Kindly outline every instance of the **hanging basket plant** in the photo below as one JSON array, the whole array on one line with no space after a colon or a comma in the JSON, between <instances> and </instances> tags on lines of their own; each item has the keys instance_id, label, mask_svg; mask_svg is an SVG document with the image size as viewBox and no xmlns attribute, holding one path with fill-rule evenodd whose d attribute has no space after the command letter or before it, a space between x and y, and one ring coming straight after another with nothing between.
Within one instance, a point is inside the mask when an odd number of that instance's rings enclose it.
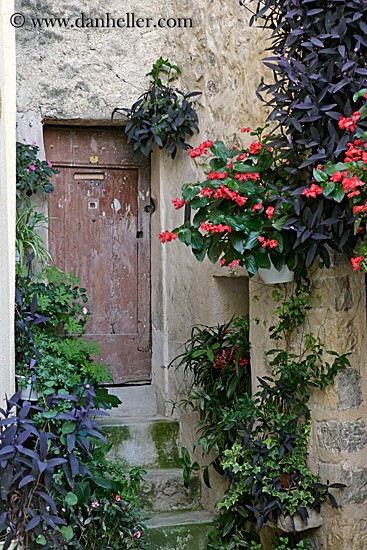
<instances>
[{"instance_id":1,"label":"hanging basket plant","mask_svg":"<svg viewBox=\"0 0 367 550\"><path fill-rule=\"evenodd\" d=\"M184 93L178 89L174 89L171 85L174 80L181 72L179 68L161 57L154 64L151 71L146 75L152 78L148 90L141 95L131 108L115 108L112 113L112 121L116 112L122 112L128 117L129 121L125 127L125 131L128 137L128 143L132 142L134 147L134 160L136 161L140 152L146 156L150 155L154 142L162 149L166 149L168 156L175 157L178 147L187 151L189 147L186 141L187 137L193 135L194 131L199 131L197 114L190 99L201 94L201 92L194 92ZM166 83L162 79L162 75L166 77Z\"/></svg>"}]
</instances>

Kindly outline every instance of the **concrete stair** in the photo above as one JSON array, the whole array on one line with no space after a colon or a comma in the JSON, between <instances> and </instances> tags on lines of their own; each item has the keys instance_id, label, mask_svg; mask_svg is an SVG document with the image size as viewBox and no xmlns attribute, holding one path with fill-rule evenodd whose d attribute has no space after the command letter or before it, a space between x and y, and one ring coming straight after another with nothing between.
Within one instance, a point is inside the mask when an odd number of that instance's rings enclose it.
<instances>
[{"instance_id":1,"label":"concrete stair","mask_svg":"<svg viewBox=\"0 0 367 550\"><path fill-rule=\"evenodd\" d=\"M201 481L197 473L193 473L192 480L188 489L184 487L181 469L177 468L177 461L179 457L179 421L157 415L151 416L152 410L151 404L144 407L149 416L126 416L127 406L123 403L118 412L102 420L103 430L107 439L113 446L109 456L111 460L127 467L141 466L148 471L141 489L140 503L143 509L143 522L147 528L144 532L147 550L206 550L207 533L212 529L213 515L201 509ZM134 402L139 402L147 396L147 387L134 387ZM139 397L139 389L143 389ZM137 410L132 409L135 415ZM121 394L120 399L125 398Z\"/></svg>"}]
</instances>

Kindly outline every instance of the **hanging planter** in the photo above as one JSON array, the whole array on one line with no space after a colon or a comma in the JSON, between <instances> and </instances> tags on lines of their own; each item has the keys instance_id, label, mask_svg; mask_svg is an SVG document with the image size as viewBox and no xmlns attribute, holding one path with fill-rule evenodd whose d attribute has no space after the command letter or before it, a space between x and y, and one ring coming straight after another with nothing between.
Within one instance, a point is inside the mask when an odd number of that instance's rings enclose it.
<instances>
[{"instance_id":1,"label":"hanging planter","mask_svg":"<svg viewBox=\"0 0 367 550\"><path fill-rule=\"evenodd\" d=\"M271 262L271 266L269 269L261 268L258 269L259 273L265 284L276 284L292 282L294 278L294 272L289 269L287 265L284 265L282 269L279 272Z\"/></svg>"},{"instance_id":2,"label":"hanging planter","mask_svg":"<svg viewBox=\"0 0 367 550\"><path fill-rule=\"evenodd\" d=\"M306 525L302 518L300 514L296 514L293 516L281 514L278 518L276 525L276 527L284 532L288 533L293 532L301 532L306 530L311 529L317 528L323 525L323 519L321 515L314 509L307 507L308 516Z\"/></svg>"},{"instance_id":3,"label":"hanging planter","mask_svg":"<svg viewBox=\"0 0 367 550\"><path fill-rule=\"evenodd\" d=\"M18 380L18 388L21 389L21 394L20 399L24 401L37 401L42 395L42 393L38 392L35 388L30 379L27 380L25 376L19 375L15 375Z\"/></svg>"}]
</instances>

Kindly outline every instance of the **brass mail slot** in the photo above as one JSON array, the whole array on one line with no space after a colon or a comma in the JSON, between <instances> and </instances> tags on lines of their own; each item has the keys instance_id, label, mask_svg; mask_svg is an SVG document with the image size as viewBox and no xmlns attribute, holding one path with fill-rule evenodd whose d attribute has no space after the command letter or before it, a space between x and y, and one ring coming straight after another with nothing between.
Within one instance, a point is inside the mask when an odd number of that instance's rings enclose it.
<instances>
[{"instance_id":1,"label":"brass mail slot","mask_svg":"<svg viewBox=\"0 0 367 550\"><path fill-rule=\"evenodd\" d=\"M77 180L104 180L105 178L105 174L103 173L74 173L74 179Z\"/></svg>"}]
</instances>

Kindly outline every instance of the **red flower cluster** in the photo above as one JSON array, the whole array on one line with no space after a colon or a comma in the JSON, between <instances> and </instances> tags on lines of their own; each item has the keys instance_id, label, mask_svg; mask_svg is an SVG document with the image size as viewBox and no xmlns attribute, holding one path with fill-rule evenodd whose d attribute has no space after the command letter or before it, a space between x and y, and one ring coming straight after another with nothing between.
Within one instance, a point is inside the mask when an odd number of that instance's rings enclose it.
<instances>
[{"instance_id":1,"label":"red flower cluster","mask_svg":"<svg viewBox=\"0 0 367 550\"><path fill-rule=\"evenodd\" d=\"M250 145L249 152L251 154L258 154L262 148L261 143L259 142L255 142Z\"/></svg>"},{"instance_id":2,"label":"red flower cluster","mask_svg":"<svg viewBox=\"0 0 367 550\"><path fill-rule=\"evenodd\" d=\"M268 217L268 219L271 219L273 217L274 213L274 207L270 206L265 210L265 212Z\"/></svg>"},{"instance_id":3,"label":"red flower cluster","mask_svg":"<svg viewBox=\"0 0 367 550\"><path fill-rule=\"evenodd\" d=\"M322 189L321 187L315 184L312 184L310 188L306 188L302 193L302 194L308 196L306 197L311 197L316 198L317 193L318 194L321 194L323 190Z\"/></svg>"},{"instance_id":4,"label":"red flower cluster","mask_svg":"<svg viewBox=\"0 0 367 550\"><path fill-rule=\"evenodd\" d=\"M221 184L219 190L218 188L214 194L214 198L225 198L232 199L230 200L237 202L238 206L243 206L249 198L240 196L236 190L232 191L227 187L222 184Z\"/></svg>"},{"instance_id":5,"label":"red flower cluster","mask_svg":"<svg viewBox=\"0 0 367 550\"><path fill-rule=\"evenodd\" d=\"M230 226L221 224L213 225L209 223L201 222L200 227L204 230L208 232L215 233L223 233L226 231L231 232L232 230Z\"/></svg>"},{"instance_id":6,"label":"red flower cluster","mask_svg":"<svg viewBox=\"0 0 367 550\"><path fill-rule=\"evenodd\" d=\"M366 202L364 205L358 206L359 205L354 206L353 211L354 214L357 214L361 212L365 212L367 211L367 207Z\"/></svg>"},{"instance_id":7,"label":"red flower cluster","mask_svg":"<svg viewBox=\"0 0 367 550\"><path fill-rule=\"evenodd\" d=\"M360 111L355 111L357 112L354 112L351 118L345 117L340 117L339 123L338 124L341 129L345 129L347 131L352 131L354 130L356 126L356 122L359 120L360 116Z\"/></svg>"},{"instance_id":8,"label":"red flower cluster","mask_svg":"<svg viewBox=\"0 0 367 550\"><path fill-rule=\"evenodd\" d=\"M193 149L189 148L189 154L191 158L195 158L202 155L203 154L207 154L209 148L213 146L213 142L211 141L204 141L203 143L198 146L198 147Z\"/></svg>"},{"instance_id":9,"label":"red flower cluster","mask_svg":"<svg viewBox=\"0 0 367 550\"><path fill-rule=\"evenodd\" d=\"M245 128L241 128L241 133L245 133L245 132L249 133L251 130L251 128L249 127Z\"/></svg>"},{"instance_id":10,"label":"red flower cluster","mask_svg":"<svg viewBox=\"0 0 367 550\"><path fill-rule=\"evenodd\" d=\"M351 262L353 266L353 271L358 271L356 270L360 269L360 262L363 261L364 261L364 256L359 256L361 257L351 258Z\"/></svg>"},{"instance_id":11,"label":"red flower cluster","mask_svg":"<svg viewBox=\"0 0 367 550\"><path fill-rule=\"evenodd\" d=\"M181 198L176 198L172 200L172 204L173 203L176 210L180 209L181 208L185 205L185 201Z\"/></svg>"},{"instance_id":12,"label":"red flower cluster","mask_svg":"<svg viewBox=\"0 0 367 550\"><path fill-rule=\"evenodd\" d=\"M234 366L234 370L236 370L236 355L238 347L235 347L232 354L230 349L224 348L221 353L214 356L213 364L214 368L219 369L223 369L232 364ZM249 362L249 358L241 356L237 365L241 368L245 367Z\"/></svg>"},{"instance_id":13,"label":"red flower cluster","mask_svg":"<svg viewBox=\"0 0 367 550\"><path fill-rule=\"evenodd\" d=\"M365 183L358 179L356 174L350 178L344 178L342 182L343 188L345 193L347 194L348 198L354 198L352 197L357 196L361 193L360 192L357 188L358 187L362 187L366 184Z\"/></svg>"},{"instance_id":14,"label":"red flower cluster","mask_svg":"<svg viewBox=\"0 0 367 550\"><path fill-rule=\"evenodd\" d=\"M227 267L232 268L238 267L240 264L240 260L233 260L233 261L229 263ZM220 262L221 266L224 266L227 260L225 259L221 259Z\"/></svg>"},{"instance_id":15,"label":"red flower cluster","mask_svg":"<svg viewBox=\"0 0 367 550\"><path fill-rule=\"evenodd\" d=\"M331 181L334 182L339 182L349 174L348 171L338 172L340 171L336 172L331 176Z\"/></svg>"},{"instance_id":16,"label":"red flower cluster","mask_svg":"<svg viewBox=\"0 0 367 550\"><path fill-rule=\"evenodd\" d=\"M169 242L176 239L178 236L178 234L176 233L169 232L167 229L166 231L157 235L161 241L162 244L166 243L164 242Z\"/></svg>"},{"instance_id":17,"label":"red flower cluster","mask_svg":"<svg viewBox=\"0 0 367 550\"><path fill-rule=\"evenodd\" d=\"M254 181L258 181L256 180L260 178L260 174L255 172L256 173L247 173L241 174L235 173L234 179L238 179L241 182L245 180L246 182L248 179L252 179Z\"/></svg>"},{"instance_id":18,"label":"red flower cluster","mask_svg":"<svg viewBox=\"0 0 367 550\"><path fill-rule=\"evenodd\" d=\"M262 242L262 247L265 248L267 247L265 246L270 246L270 248L274 248L277 247L278 244L276 240L275 239L269 240L265 240L265 238L261 236L259 236L258 239L261 244Z\"/></svg>"},{"instance_id":19,"label":"red flower cluster","mask_svg":"<svg viewBox=\"0 0 367 550\"><path fill-rule=\"evenodd\" d=\"M252 211L254 214L257 210L258 211L262 209L262 204L263 203L259 202L257 204L253 206Z\"/></svg>"},{"instance_id":20,"label":"red flower cluster","mask_svg":"<svg viewBox=\"0 0 367 550\"><path fill-rule=\"evenodd\" d=\"M209 188L205 188L200 191L200 193L202 196L206 196L211 197L211 195L212 195L214 191Z\"/></svg>"},{"instance_id":21,"label":"red flower cluster","mask_svg":"<svg viewBox=\"0 0 367 550\"><path fill-rule=\"evenodd\" d=\"M366 148L367 144L361 140L354 140L353 144L348 142L349 148L346 152L346 156L344 162L360 161L361 159L367 165L367 151L362 149L362 147Z\"/></svg>"},{"instance_id":22,"label":"red flower cluster","mask_svg":"<svg viewBox=\"0 0 367 550\"><path fill-rule=\"evenodd\" d=\"M228 173L227 172L223 172L223 173L216 171L215 173L212 169L208 175L208 179L211 180L220 179L218 180L224 179L226 178Z\"/></svg>"},{"instance_id":23,"label":"red flower cluster","mask_svg":"<svg viewBox=\"0 0 367 550\"><path fill-rule=\"evenodd\" d=\"M244 153L240 155L235 159L238 160L245 160L247 158L247 154L245 151Z\"/></svg>"}]
</instances>

